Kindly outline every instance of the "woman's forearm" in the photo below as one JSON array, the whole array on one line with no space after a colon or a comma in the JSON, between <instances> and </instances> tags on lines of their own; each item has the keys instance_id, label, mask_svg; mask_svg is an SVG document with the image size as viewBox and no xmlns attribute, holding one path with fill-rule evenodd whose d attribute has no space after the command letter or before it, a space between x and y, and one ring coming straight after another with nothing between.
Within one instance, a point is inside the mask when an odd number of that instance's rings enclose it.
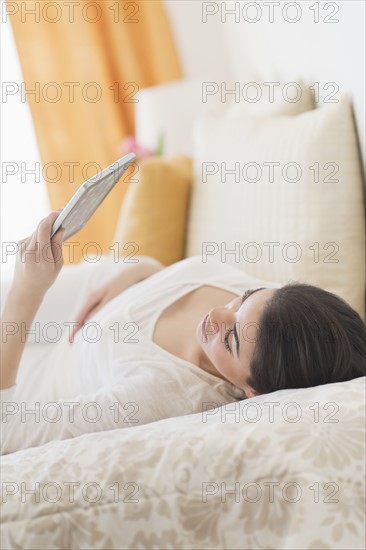
<instances>
[{"instance_id":1,"label":"woman's forearm","mask_svg":"<svg viewBox=\"0 0 366 550\"><path fill-rule=\"evenodd\" d=\"M131 263L124 263L118 271L116 275L91 292L85 302L75 319L74 325L70 332L69 339L70 344L72 344L77 333L90 317L94 315L111 300L126 290L133 285L151 276L161 270L165 267L162 263L152 257L142 256L137 262Z\"/></svg>"},{"instance_id":2,"label":"woman's forearm","mask_svg":"<svg viewBox=\"0 0 366 550\"><path fill-rule=\"evenodd\" d=\"M142 281L166 267L155 259L152 263L145 257L141 257L137 263L127 263L122 265L120 272L106 283L111 288L113 288L113 293L115 296L138 282Z\"/></svg>"},{"instance_id":3,"label":"woman's forearm","mask_svg":"<svg viewBox=\"0 0 366 550\"><path fill-rule=\"evenodd\" d=\"M133 276L133 280L132 284L143 280L160 271L166 267L159 262L159 265L150 262L143 257L139 262L139 264L135 264L136 270ZM153 260L156 262L158 260Z\"/></svg>"},{"instance_id":4,"label":"woman's forearm","mask_svg":"<svg viewBox=\"0 0 366 550\"><path fill-rule=\"evenodd\" d=\"M12 287L9 291L1 317L1 339L0 362L0 389L5 389L13 386L16 382L17 372L27 338L27 331L29 331L35 316L43 300L44 293L32 294L23 289Z\"/></svg>"}]
</instances>

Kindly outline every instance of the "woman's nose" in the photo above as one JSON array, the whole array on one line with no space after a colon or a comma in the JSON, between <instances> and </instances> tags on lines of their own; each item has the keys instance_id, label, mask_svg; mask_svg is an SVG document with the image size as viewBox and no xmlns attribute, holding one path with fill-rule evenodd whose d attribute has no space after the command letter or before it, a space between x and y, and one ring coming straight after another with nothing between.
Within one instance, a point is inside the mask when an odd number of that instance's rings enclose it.
<instances>
[{"instance_id":1,"label":"woman's nose","mask_svg":"<svg viewBox=\"0 0 366 550\"><path fill-rule=\"evenodd\" d=\"M220 330L224 332L231 326L231 321L233 316L233 312L229 309L224 306L222 307L218 307L212 308L209 312L209 317L207 321L207 333L211 332L211 334L215 334Z\"/></svg>"}]
</instances>

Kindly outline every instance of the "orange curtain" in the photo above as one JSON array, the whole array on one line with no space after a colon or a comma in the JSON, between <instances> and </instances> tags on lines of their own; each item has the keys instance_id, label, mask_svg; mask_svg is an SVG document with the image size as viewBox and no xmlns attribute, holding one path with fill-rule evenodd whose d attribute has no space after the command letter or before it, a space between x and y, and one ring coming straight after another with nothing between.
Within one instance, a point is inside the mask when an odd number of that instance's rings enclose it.
<instances>
[{"instance_id":1,"label":"orange curtain","mask_svg":"<svg viewBox=\"0 0 366 550\"><path fill-rule=\"evenodd\" d=\"M8 1L7 5L23 72L23 96L29 103L32 114L52 209L63 208L83 181L91 177L120 157L119 146L123 138L134 133L134 106L138 89L181 78L182 74L168 18L160 0L118 0L53 2L28 0ZM107 252L112 243L120 209L127 188L126 179L120 181L81 231L69 240L64 250L65 264L79 262L88 253ZM87 243L98 243L94 248Z\"/></svg>"}]
</instances>

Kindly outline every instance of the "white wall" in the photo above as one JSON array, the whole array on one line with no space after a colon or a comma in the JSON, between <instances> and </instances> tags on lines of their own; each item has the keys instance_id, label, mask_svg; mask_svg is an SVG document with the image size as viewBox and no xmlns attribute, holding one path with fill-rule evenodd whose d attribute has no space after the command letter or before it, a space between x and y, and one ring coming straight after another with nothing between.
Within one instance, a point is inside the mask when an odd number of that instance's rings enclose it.
<instances>
[{"instance_id":1,"label":"white wall","mask_svg":"<svg viewBox=\"0 0 366 550\"><path fill-rule=\"evenodd\" d=\"M243 23L237 24L231 20L225 25L226 35L230 45L231 55L239 77L248 72L257 72L259 78L275 80L281 78L287 82L301 78L311 86L318 81L320 93L320 107L328 94L328 99L337 99L343 91L352 97L358 129L359 137L364 150L365 140L365 70L366 64L365 51L365 1L347 1L338 2L319 2L319 23L314 23L315 12L309 8L315 2L296 2L302 9L302 16L298 23L287 23L281 13L281 6L278 7L278 15L272 25L263 14L262 20L255 24ZM339 22L329 23L323 22L326 17L339 20ZM295 14L288 11L289 18L293 18ZM339 7L338 13L332 13Z\"/></svg>"},{"instance_id":2,"label":"white wall","mask_svg":"<svg viewBox=\"0 0 366 550\"><path fill-rule=\"evenodd\" d=\"M163 0L170 19L184 72L187 77L202 79L208 79L231 78L232 72L230 53L230 46L227 40L225 27L221 24L220 20L214 19L207 25L202 22L203 1L198 0Z\"/></svg>"},{"instance_id":3,"label":"white wall","mask_svg":"<svg viewBox=\"0 0 366 550\"><path fill-rule=\"evenodd\" d=\"M352 97L362 151L365 145L365 50L365 1L343 0L337 2L287 1L267 2L263 1L249 2L243 1L209 2L164 0L175 30L181 57L188 77L206 76L226 83L228 88L233 88L236 82L240 82L240 88L254 79L257 83L269 82L290 82L301 78L310 86L317 82L320 93L319 107L327 95L335 91L327 100L336 100L343 91ZM291 23L285 20L295 20L300 16L299 21ZM338 22L324 22L327 18ZM263 87L263 94L269 89ZM318 8L318 15L314 10Z\"/></svg>"}]
</instances>

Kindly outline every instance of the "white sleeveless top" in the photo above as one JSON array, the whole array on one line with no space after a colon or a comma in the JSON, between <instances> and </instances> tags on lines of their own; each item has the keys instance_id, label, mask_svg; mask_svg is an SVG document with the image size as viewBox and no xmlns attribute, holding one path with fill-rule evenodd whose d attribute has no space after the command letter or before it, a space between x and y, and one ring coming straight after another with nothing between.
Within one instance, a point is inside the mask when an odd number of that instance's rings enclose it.
<instances>
[{"instance_id":1,"label":"white sleeveless top","mask_svg":"<svg viewBox=\"0 0 366 550\"><path fill-rule=\"evenodd\" d=\"M163 311L182 296L204 285L214 286L241 296L247 289L263 287L280 288L279 284L257 279L231 265L214 260L203 263L201 256L193 256L178 262L133 285L110 301L93 316L77 334L72 345L67 342L68 333L36 364L29 369L23 368L15 386L1 391L3 417L1 426L2 436L1 454L5 454L24 448L41 445L49 441L74 437L85 433L136 426L170 417L197 413L245 398L244 392L229 382L204 371L192 363L173 355L152 341L155 324Z\"/></svg>"}]
</instances>

